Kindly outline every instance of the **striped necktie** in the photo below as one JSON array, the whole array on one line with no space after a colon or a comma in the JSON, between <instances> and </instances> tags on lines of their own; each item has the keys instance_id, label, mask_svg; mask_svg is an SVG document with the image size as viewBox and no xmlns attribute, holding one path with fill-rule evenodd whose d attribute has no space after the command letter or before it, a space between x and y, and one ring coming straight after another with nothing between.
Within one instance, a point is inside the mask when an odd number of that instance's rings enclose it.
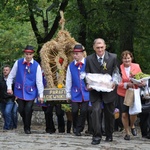
<instances>
[{"instance_id":1,"label":"striped necktie","mask_svg":"<svg viewBox=\"0 0 150 150\"><path fill-rule=\"evenodd\" d=\"M102 58L99 58L98 61L100 65L101 67L103 63L102 62Z\"/></svg>"}]
</instances>

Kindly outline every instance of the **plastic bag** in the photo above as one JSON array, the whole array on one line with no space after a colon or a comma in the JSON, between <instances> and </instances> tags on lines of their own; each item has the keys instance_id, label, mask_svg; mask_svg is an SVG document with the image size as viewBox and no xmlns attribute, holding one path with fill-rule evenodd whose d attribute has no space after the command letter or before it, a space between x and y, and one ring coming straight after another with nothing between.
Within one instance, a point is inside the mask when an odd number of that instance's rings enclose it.
<instances>
[{"instance_id":1,"label":"plastic bag","mask_svg":"<svg viewBox=\"0 0 150 150\"><path fill-rule=\"evenodd\" d=\"M118 67L116 67L113 72L112 75L113 82L116 84L119 84L120 83L122 79L120 74L119 71Z\"/></svg>"},{"instance_id":2,"label":"plastic bag","mask_svg":"<svg viewBox=\"0 0 150 150\"><path fill-rule=\"evenodd\" d=\"M141 113L142 111L141 98L140 93L140 89L138 88L139 89L134 89L134 100L133 105L129 107L129 114L131 115L135 115Z\"/></svg>"}]
</instances>

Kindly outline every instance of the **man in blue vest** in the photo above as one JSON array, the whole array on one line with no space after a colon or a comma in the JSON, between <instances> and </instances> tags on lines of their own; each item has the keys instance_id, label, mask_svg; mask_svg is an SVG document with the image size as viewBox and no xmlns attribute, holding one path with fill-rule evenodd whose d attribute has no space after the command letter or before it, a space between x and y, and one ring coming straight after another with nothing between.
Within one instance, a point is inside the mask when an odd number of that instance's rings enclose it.
<instances>
[{"instance_id":1,"label":"man in blue vest","mask_svg":"<svg viewBox=\"0 0 150 150\"><path fill-rule=\"evenodd\" d=\"M73 126L74 132L76 135L77 136L81 136L81 132L82 132L84 128L87 111L88 107L89 99L89 93L86 88L85 81L84 83L85 73L85 64L86 60L84 57L84 49L82 45L80 44L76 44L73 50L73 55L74 61L71 62L68 67L66 77L66 96L68 100L71 100L72 112L73 122Z\"/></svg>"},{"instance_id":2,"label":"man in blue vest","mask_svg":"<svg viewBox=\"0 0 150 150\"><path fill-rule=\"evenodd\" d=\"M44 89L42 79L42 73L40 65L33 59L34 54L34 50L32 46L27 45L25 49L23 50L25 57L25 58L18 59L15 63L8 77L7 82L7 93L9 94L13 94L12 87L13 80L15 79L14 94L17 98L18 108L18 110L22 118L24 126L24 132L27 134L31 134L30 128L31 124L32 113L33 109L32 108L34 103L34 99L38 97L39 101L41 101L42 104L43 102L43 91Z\"/></svg>"}]
</instances>

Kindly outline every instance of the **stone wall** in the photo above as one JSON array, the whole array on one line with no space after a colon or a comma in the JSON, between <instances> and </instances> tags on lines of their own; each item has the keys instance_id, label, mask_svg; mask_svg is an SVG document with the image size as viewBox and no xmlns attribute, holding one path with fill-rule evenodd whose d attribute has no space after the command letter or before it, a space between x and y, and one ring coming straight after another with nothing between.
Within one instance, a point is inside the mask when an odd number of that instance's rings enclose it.
<instances>
[{"instance_id":1,"label":"stone wall","mask_svg":"<svg viewBox=\"0 0 150 150\"><path fill-rule=\"evenodd\" d=\"M32 124L38 124L36 125L40 124L38 125L45 124L45 120L43 111L33 111L32 118ZM18 123L21 123L22 125L22 119L19 113L18 114Z\"/></svg>"},{"instance_id":2,"label":"stone wall","mask_svg":"<svg viewBox=\"0 0 150 150\"><path fill-rule=\"evenodd\" d=\"M41 124L45 124L45 120L43 111L33 111L32 120L32 124L38 124L36 125ZM19 113L18 114L18 124L22 124L22 119ZM2 124L3 120L2 115L0 113L0 121Z\"/></svg>"},{"instance_id":3,"label":"stone wall","mask_svg":"<svg viewBox=\"0 0 150 150\"><path fill-rule=\"evenodd\" d=\"M41 107L36 107L38 106L34 105L33 110L34 110L32 116L32 124L34 124L41 125L41 124L45 125L45 119L44 112L43 112ZM22 124L22 119L19 113L18 114L18 124ZM57 124L55 112L53 114L54 123L56 123ZM3 123L3 120L1 112L0 113L0 122Z\"/></svg>"}]
</instances>

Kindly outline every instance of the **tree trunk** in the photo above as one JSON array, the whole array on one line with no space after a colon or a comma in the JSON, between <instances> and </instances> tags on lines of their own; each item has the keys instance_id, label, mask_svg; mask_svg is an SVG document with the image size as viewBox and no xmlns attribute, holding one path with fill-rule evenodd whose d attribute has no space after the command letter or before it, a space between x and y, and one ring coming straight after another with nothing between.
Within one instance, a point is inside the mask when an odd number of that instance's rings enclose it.
<instances>
[{"instance_id":1,"label":"tree trunk","mask_svg":"<svg viewBox=\"0 0 150 150\"><path fill-rule=\"evenodd\" d=\"M121 19L120 34L120 49L121 51L128 50L132 52L132 53L134 52L133 45L134 44L133 41L134 35L135 23L137 11L137 8L133 5L136 5L132 2L131 4L131 0L129 3L129 0L127 4L126 2L126 6L124 6L126 10L126 13L123 15L126 17L122 18L119 19Z\"/></svg>"},{"instance_id":2,"label":"tree trunk","mask_svg":"<svg viewBox=\"0 0 150 150\"><path fill-rule=\"evenodd\" d=\"M83 0L77 0L78 5L80 14L81 14L84 19L82 21L81 19L80 25L80 29L79 33L78 40L82 45L86 47L86 22L87 16L85 6Z\"/></svg>"},{"instance_id":3,"label":"tree trunk","mask_svg":"<svg viewBox=\"0 0 150 150\"><path fill-rule=\"evenodd\" d=\"M59 9L56 17L50 31L46 34L44 38L42 38L42 35L40 35L39 31L36 25L36 20L35 20L33 11L30 6L30 3L29 6L30 16L30 20L32 27L34 33L37 40L38 47L37 51L37 55L36 59L39 63L40 62L40 58L39 53L43 45L43 44L52 39L52 38L56 32L58 28L60 19L60 11L64 11L67 5L68 5L68 1L70 0L62 0L61 5L60 4Z\"/></svg>"},{"instance_id":4,"label":"tree trunk","mask_svg":"<svg viewBox=\"0 0 150 150\"><path fill-rule=\"evenodd\" d=\"M127 22L123 28L120 28L120 49L121 51L128 50L132 52L133 52L133 35L134 25L130 22L128 22L128 24Z\"/></svg>"}]
</instances>

